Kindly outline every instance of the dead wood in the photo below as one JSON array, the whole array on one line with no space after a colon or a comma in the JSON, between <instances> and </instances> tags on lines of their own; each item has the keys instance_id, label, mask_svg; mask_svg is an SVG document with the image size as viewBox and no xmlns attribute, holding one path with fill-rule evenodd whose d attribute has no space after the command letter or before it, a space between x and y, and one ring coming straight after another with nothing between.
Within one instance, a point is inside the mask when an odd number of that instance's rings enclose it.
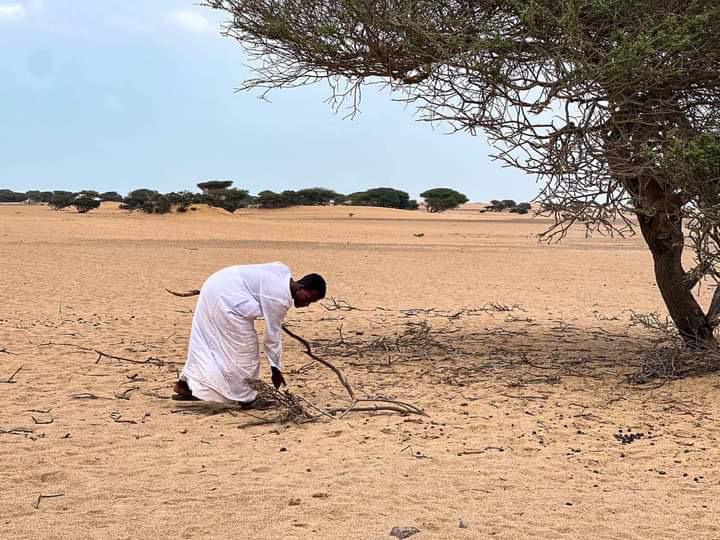
<instances>
[{"instance_id":1,"label":"dead wood","mask_svg":"<svg viewBox=\"0 0 720 540\"><path fill-rule=\"evenodd\" d=\"M191 290L187 291L181 292L174 291L166 288L165 290L169 293L177 297L180 297L184 298L196 296L200 294L200 290L196 289Z\"/></svg>"},{"instance_id":2,"label":"dead wood","mask_svg":"<svg viewBox=\"0 0 720 540\"><path fill-rule=\"evenodd\" d=\"M4 380L0 381L0 384L15 384L17 381L14 380L16 376L24 367L25 366L21 366L6 380Z\"/></svg>"}]
</instances>

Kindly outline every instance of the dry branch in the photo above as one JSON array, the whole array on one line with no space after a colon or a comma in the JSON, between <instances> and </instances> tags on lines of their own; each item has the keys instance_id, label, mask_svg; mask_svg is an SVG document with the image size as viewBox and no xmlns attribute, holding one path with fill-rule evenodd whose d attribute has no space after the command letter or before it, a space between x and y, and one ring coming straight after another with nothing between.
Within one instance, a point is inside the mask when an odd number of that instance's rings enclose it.
<instances>
[{"instance_id":1,"label":"dry branch","mask_svg":"<svg viewBox=\"0 0 720 540\"><path fill-rule=\"evenodd\" d=\"M14 380L15 376L24 368L24 366L20 366L7 380L1 381L0 382L0 383L5 384L15 384L17 381Z\"/></svg>"},{"instance_id":2,"label":"dry branch","mask_svg":"<svg viewBox=\"0 0 720 540\"><path fill-rule=\"evenodd\" d=\"M353 389L350 383L342 372L330 362L319 357L313 353L310 343L308 341L294 333L284 325L282 325L283 331L291 337L300 342L305 348L303 352L314 360L324 365L333 371L347 391L351 399L355 401L356 397Z\"/></svg>"},{"instance_id":3,"label":"dry branch","mask_svg":"<svg viewBox=\"0 0 720 540\"><path fill-rule=\"evenodd\" d=\"M169 293L177 297L181 297L184 298L196 296L200 294L200 290L196 289L191 290L183 292L179 292L171 290L166 288L165 290Z\"/></svg>"}]
</instances>

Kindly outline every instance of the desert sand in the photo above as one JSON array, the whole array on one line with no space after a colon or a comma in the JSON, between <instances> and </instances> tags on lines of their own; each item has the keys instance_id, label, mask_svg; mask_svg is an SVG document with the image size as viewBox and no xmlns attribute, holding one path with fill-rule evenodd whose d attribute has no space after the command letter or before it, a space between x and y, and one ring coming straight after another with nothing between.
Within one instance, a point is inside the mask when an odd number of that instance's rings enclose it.
<instances>
[{"instance_id":1,"label":"desert sand","mask_svg":"<svg viewBox=\"0 0 720 540\"><path fill-rule=\"evenodd\" d=\"M525 216L481 214L471 207L438 215L370 208L308 208L230 213L204 208L182 215L150 216L125 213L110 205L85 215L38 206L0 205L0 274L2 278L0 365L0 383L0 535L4 538L83 538L384 539L394 526L420 529L413 539L514 538L720 538L718 375L632 385L626 377L637 370L652 338L648 330L630 324L631 311L665 313L654 282L650 257L640 239L587 238L576 229L561 244L539 244L536 237L550 222ZM306 424L245 426L263 415L183 405L168 399L186 350L194 299L173 298L164 289L196 289L210 273L227 265L274 261L285 261L297 275L315 271L327 277L330 296L348 309L337 309L331 298L306 310L290 310L288 323L294 331L313 341L316 352L341 367L359 394L408 401L424 409L428 417L363 412ZM285 337L285 361L289 389L321 407L344 402L345 396L333 374L321 365L309 365L298 343ZM617 440L618 431L644 434L629 445ZM96 350L141 363L98 357Z\"/></svg>"}]
</instances>

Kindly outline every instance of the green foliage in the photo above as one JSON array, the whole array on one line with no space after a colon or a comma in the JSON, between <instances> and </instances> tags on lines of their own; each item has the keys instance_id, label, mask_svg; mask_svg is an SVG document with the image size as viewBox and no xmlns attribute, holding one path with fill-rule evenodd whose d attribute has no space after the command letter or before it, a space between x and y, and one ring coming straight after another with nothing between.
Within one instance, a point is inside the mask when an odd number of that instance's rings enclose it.
<instances>
[{"instance_id":1,"label":"green foliage","mask_svg":"<svg viewBox=\"0 0 720 540\"><path fill-rule=\"evenodd\" d=\"M420 194L425 200L426 207L428 212L436 213L445 211L451 209L456 208L460 205L468 202L468 198L463 194L455 190L448 188L433 188Z\"/></svg>"},{"instance_id":2,"label":"green foliage","mask_svg":"<svg viewBox=\"0 0 720 540\"><path fill-rule=\"evenodd\" d=\"M99 199L95 197L89 196L88 193L97 193L95 192L82 192L73 198L71 206L74 206L79 213L86 213L101 206L101 203Z\"/></svg>"},{"instance_id":3,"label":"green foliage","mask_svg":"<svg viewBox=\"0 0 720 540\"><path fill-rule=\"evenodd\" d=\"M259 208L270 209L285 208L299 204L300 199L295 191L283 191L282 193L278 193L268 190L264 190L259 193L255 199L255 203Z\"/></svg>"},{"instance_id":4,"label":"green foliage","mask_svg":"<svg viewBox=\"0 0 720 540\"><path fill-rule=\"evenodd\" d=\"M52 197L51 197L49 202L49 206L55 210L60 210L68 207L72 205L76 195L72 192L59 190L57 191L53 191Z\"/></svg>"},{"instance_id":5,"label":"green foliage","mask_svg":"<svg viewBox=\"0 0 720 540\"><path fill-rule=\"evenodd\" d=\"M360 206L369 206L402 209L411 209L410 201L408 193L388 187L375 188L362 192L353 193L347 196L347 200L353 205Z\"/></svg>"},{"instance_id":6,"label":"green foliage","mask_svg":"<svg viewBox=\"0 0 720 540\"><path fill-rule=\"evenodd\" d=\"M100 194L99 197L103 202L122 202L124 198L120 194L114 191L105 192Z\"/></svg>"},{"instance_id":7,"label":"green foliage","mask_svg":"<svg viewBox=\"0 0 720 540\"><path fill-rule=\"evenodd\" d=\"M209 202L210 206L218 207L232 213L241 208L245 208L254 202L248 191L234 188L230 188L216 191L214 191L210 197Z\"/></svg>"},{"instance_id":8,"label":"green foliage","mask_svg":"<svg viewBox=\"0 0 720 540\"><path fill-rule=\"evenodd\" d=\"M163 214L169 212L172 206L170 199L156 191L148 189L138 189L131 192L124 199L120 208L130 210L141 210L146 213L151 214Z\"/></svg>"},{"instance_id":9,"label":"green foliage","mask_svg":"<svg viewBox=\"0 0 720 540\"><path fill-rule=\"evenodd\" d=\"M176 212L183 213L187 212L190 206L196 202L197 195L189 191L183 191L179 192L173 192L169 193L164 196L176 208Z\"/></svg>"},{"instance_id":10,"label":"green foliage","mask_svg":"<svg viewBox=\"0 0 720 540\"><path fill-rule=\"evenodd\" d=\"M210 181L202 182L197 184L197 186L203 193L208 194L212 194L219 191L225 190L229 188L233 185L233 181L225 180L212 180Z\"/></svg>"},{"instance_id":11,"label":"green foliage","mask_svg":"<svg viewBox=\"0 0 720 540\"><path fill-rule=\"evenodd\" d=\"M339 204L343 202L345 198L344 195L338 193L333 190L318 187L299 190L296 193L299 204L309 206Z\"/></svg>"},{"instance_id":12,"label":"green foliage","mask_svg":"<svg viewBox=\"0 0 720 540\"><path fill-rule=\"evenodd\" d=\"M27 194L23 193L15 192L9 189L0 189L0 201L5 203L9 202L14 203L19 202L23 202L28 199Z\"/></svg>"}]
</instances>

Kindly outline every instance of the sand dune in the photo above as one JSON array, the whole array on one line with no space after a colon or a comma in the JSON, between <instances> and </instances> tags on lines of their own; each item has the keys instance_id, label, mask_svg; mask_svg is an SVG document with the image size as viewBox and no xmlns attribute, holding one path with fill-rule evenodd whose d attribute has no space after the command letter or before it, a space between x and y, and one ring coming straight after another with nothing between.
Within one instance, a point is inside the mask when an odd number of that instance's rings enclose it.
<instances>
[{"instance_id":1,"label":"sand dune","mask_svg":"<svg viewBox=\"0 0 720 540\"><path fill-rule=\"evenodd\" d=\"M0 381L22 368L9 384L0 384L1 535L6 538L387 538L392 527L415 527L422 531L412 538L711 538L718 538L718 376L690 378L651 388L628 385L624 376L636 370L650 339L646 331L629 325L631 312L663 310L648 254L639 239L586 238L578 229L559 245L538 244L537 236L550 222L518 215L481 214L471 207L441 214L352 207L225 211L203 207L183 215L149 216L124 212L112 204L85 215L38 206L0 205L0 274L3 278L0 330ZM346 372L360 394L406 400L426 409L429 417L359 414L310 424L242 428L255 419L246 414L189 409L167 399L185 353L194 300L170 297L163 288L194 289L213 271L227 265L276 260L287 262L297 274L318 270L328 278L330 295L360 309L334 310L332 303L291 312L289 323ZM289 388L322 406L343 401L343 389L326 369L308 363L297 343L285 340ZM616 439L619 429L644 435L629 445ZM96 350L144 363L99 359Z\"/></svg>"}]
</instances>

